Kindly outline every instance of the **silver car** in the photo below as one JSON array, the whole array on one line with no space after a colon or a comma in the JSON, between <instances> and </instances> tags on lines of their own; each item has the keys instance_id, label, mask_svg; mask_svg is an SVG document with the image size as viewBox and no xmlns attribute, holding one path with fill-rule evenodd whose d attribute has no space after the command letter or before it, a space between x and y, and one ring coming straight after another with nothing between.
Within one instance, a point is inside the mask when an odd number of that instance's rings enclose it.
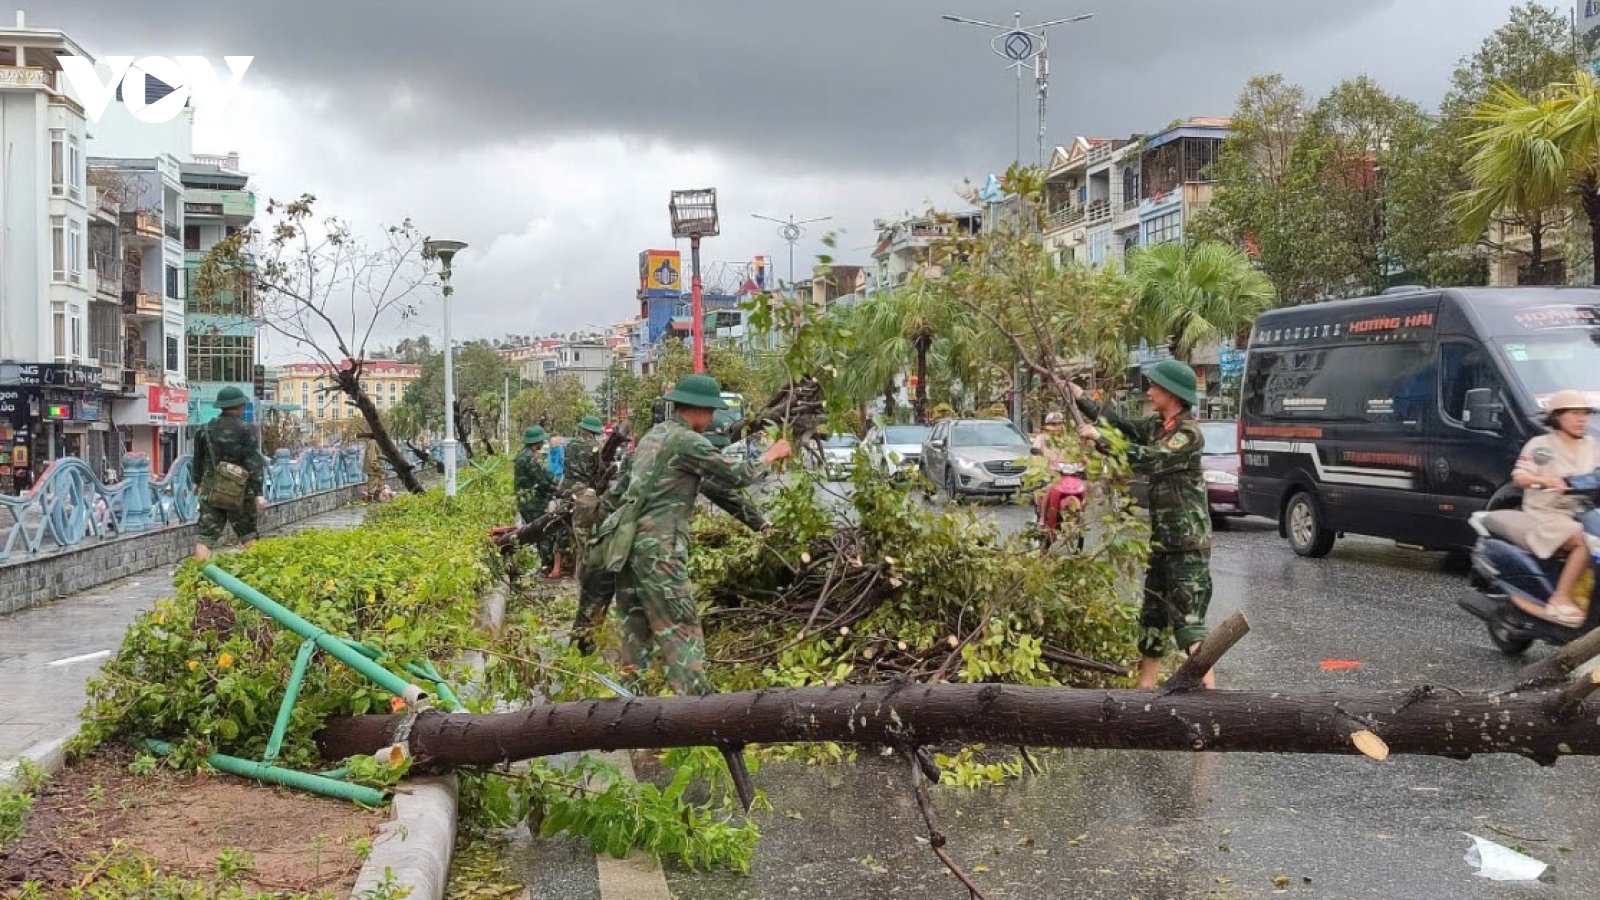
<instances>
[{"instance_id":1,"label":"silver car","mask_svg":"<svg viewBox=\"0 0 1600 900\"><path fill-rule=\"evenodd\" d=\"M866 453L875 470L891 478L917 471L922 457L923 443L932 431L929 427L920 425L889 425L885 426L874 426L868 433L864 442Z\"/></svg>"},{"instance_id":2,"label":"silver car","mask_svg":"<svg viewBox=\"0 0 1600 900\"><path fill-rule=\"evenodd\" d=\"M847 477L853 469L855 452L861 441L853 434L845 433L831 436L821 443L822 463L825 475L830 480L841 480Z\"/></svg>"},{"instance_id":3,"label":"silver car","mask_svg":"<svg viewBox=\"0 0 1600 900\"><path fill-rule=\"evenodd\" d=\"M949 419L936 423L923 447L921 465L924 475L953 499L969 495L1012 496L1020 491L1032 451L1031 443L1008 421L1003 419Z\"/></svg>"}]
</instances>

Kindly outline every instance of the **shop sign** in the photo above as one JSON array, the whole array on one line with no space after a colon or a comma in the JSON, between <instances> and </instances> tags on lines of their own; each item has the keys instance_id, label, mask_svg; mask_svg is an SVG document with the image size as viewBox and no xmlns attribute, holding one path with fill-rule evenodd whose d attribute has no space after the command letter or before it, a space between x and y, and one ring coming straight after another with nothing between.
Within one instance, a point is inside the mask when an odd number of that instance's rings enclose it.
<instances>
[{"instance_id":1,"label":"shop sign","mask_svg":"<svg viewBox=\"0 0 1600 900\"><path fill-rule=\"evenodd\" d=\"M84 396L77 401L77 412L79 421L88 422L99 422L102 417L101 402Z\"/></svg>"},{"instance_id":2,"label":"shop sign","mask_svg":"<svg viewBox=\"0 0 1600 900\"><path fill-rule=\"evenodd\" d=\"M100 371L98 367L70 364L16 363L0 364L0 384L44 387L87 388L99 384Z\"/></svg>"},{"instance_id":3,"label":"shop sign","mask_svg":"<svg viewBox=\"0 0 1600 900\"><path fill-rule=\"evenodd\" d=\"M167 387L163 391L166 425L186 425L189 420L189 391L184 388L175 388Z\"/></svg>"}]
</instances>

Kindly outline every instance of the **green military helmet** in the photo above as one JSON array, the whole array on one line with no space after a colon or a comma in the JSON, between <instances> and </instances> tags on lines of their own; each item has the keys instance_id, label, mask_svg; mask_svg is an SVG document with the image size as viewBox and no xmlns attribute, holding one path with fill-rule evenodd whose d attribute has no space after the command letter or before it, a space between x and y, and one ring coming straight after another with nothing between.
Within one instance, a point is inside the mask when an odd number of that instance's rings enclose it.
<instances>
[{"instance_id":1,"label":"green military helmet","mask_svg":"<svg viewBox=\"0 0 1600 900\"><path fill-rule=\"evenodd\" d=\"M533 425L526 428L523 434L522 441L524 446L535 444L541 444L546 442L548 438L548 434L544 428L538 425Z\"/></svg>"},{"instance_id":2,"label":"green military helmet","mask_svg":"<svg viewBox=\"0 0 1600 900\"><path fill-rule=\"evenodd\" d=\"M694 374L681 379L665 399L680 406L716 410L726 409L727 405L721 397L721 384L713 377L702 374Z\"/></svg>"},{"instance_id":3,"label":"green military helmet","mask_svg":"<svg viewBox=\"0 0 1600 900\"><path fill-rule=\"evenodd\" d=\"M1144 370L1144 375L1148 380L1165 389L1192 408L1198 401L1197 385L1198 379L1192 368L1177 359L1165 359Z\"/></svg>"},{"instance_id":4,"label":"green military helmet","mask_svg":"<svg viewBox=\"0 0 1600 900\"><path fill-rule=\"evenodd\" d=\"M247 405L250 401L249 397L239 388L231 385L221 389L213 403L216 408L227 409Z\"/></svg>"},{"instance_id":5,"label":"green military helmet","mask_svg":"<svg viewBox=\"0 0 1600 900\"><path fill-rule=\"evenodd\" d=\"M602 434L604 431L604 426L600 419L596 415L590 414L581 418L577 424L577 428L596 434Z\"/></svg>"}]
</instances>

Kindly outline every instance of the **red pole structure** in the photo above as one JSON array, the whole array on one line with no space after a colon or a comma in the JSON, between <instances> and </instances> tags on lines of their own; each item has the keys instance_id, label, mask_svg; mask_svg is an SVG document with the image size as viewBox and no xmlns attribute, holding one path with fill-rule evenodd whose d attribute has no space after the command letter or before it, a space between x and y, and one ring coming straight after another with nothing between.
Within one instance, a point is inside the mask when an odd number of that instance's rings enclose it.
<instances>
[{"instance_id":1,"label":"red pole structure","mask_svg":"<svg viewBox=\"0 0 1600 900\"><path fill-rule=\"evenodd\" d=\"M695 374L705 373L702 295L702 283L700 267L700 237L695 235L691 237L692 286L692 324L694 367Z\"/></svg>"}]
</instances>

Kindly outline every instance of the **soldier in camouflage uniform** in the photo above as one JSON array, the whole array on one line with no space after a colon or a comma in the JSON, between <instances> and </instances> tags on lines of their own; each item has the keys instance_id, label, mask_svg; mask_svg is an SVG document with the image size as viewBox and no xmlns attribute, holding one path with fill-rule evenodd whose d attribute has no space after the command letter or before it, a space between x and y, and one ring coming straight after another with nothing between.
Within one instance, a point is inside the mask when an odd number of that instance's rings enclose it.
<instances>
[{"instance_id":1,"label":"soldier in camouflage uniform","mask_svg":"<svg viewBox=\"0 0 1600 900\"><path fill-rule=\"evenodd\" d=\"M1139 689L1153 689L1157 686L1167 630L1172 630L1179 647L1191 654L1206 635L1205 617L1213 590L1210 570L1211 524L1202 467L1203 435L1191 411L1197 400L1197 379L1194 371L1180 361L1168 359L1146 370L1145 374L1150 383L1147 394L1156 416L1132 422L1090 401L1075 384L1071 388L1078 406L1087 416L1103 419L1131 440L1130 462L1135 473L1149 480L1149 509L1153 543L1143 594L1141 653ZM1106 447L1094 425L1083 425L1079 434L1102 449ZM1214 675L1206 673L1205 686L1215 687Z\"/></svg>"},{"instance_id":2,"label":"soldier in camouflage uniform","mask_svg":"<svg viewBox=\"0 0 1600 900\"><path fill-rule=\"evenodd\" d=\"M583 417L578 423L577 433L566 448L564 474L559 493L561 498L576 505L577 497L587 491L599 491L601 482L600 437L605 429L599 418L592 414ZM574 575L582 582L582 563L589 530L594 523L579 524L575 515L572 527L572 544L576 549Z\"/></svg>"},{"instance_id":3,"label":"soldier in camouflage uniform","mask_svg":"<svg viewBox=\"0 0 1600 900\"><path fill-rule=\"evenodd\" d=\"M266 465L260 451L259 433L254 425L244 422L242 416L249 399L239 388L230 386L222 389L213 403L221 413L200 429L196 435L190 475L193 484L200 492L196 559L205 560L212 556L211 548L220 542L224 527L231 526L236 538L248 548L259 538L257 518L262 502ZM207 480L220 463L231 463L249 472L243 501L235 510L206 502L211 485Z\"/></svg>"},{"instance_id":4,"label":"soldier in camouflage uniform","mask_svg":"<svg viewBox=\"0 0 1600 900\"><path fill-rule=\"evenodd\" d=\"M537 425L526 428L522 438L523 448L516 457L514 463L514 487L517 509L523 524L531 524L545 514L559 487L555 479L539 460L539 449L549 437L545 429ZM541 572L549 577L554 561L553 537L548 530L539 539L536 545L541 561Z\"/></svg>"},{"instance_id":5,"label":"soldier in camouflage uniform","mask_svg":"<svg viewBox=\"0 0 1600 900\"><path fill-rule=\"evenodd\" d=\"M578 578L580 589L578 608L572 629L574 643L581 653L588 654L594 650L593 633L603 623L606 611L616 594L618 576L601 565L590 565L586 559L595 547L594 540L586 536L585 544L581 545L578 552L586 558L580 566ZM631 469L633 457L629 455L620 459L618 472L605 493L601 495L599 516L602 520L615 513L622 503L622 486L627 483Z\"/></svg>"},{"instance_id":6,"label":"soldier in camouflage uniform","mask_svg":"<svg viewBox=\"0 0 1600 900\"><path fill-rule=\"evenodd\" d=\"M731 464L716 451L704 435L716 410L725 408L717 380L704 374L684 377L665 399L675 404L675 416L652 428L639 442L628 474L615 487L625 504L600 527L602 536L616 532L623 516L636 515L636 529L631 546L619 549L622 555L617 580L617 613L620 619L624 649L631 664L643 670L656 655L672 688L680 694L704 695L712 691L704 673L704 639L691 593L687 567L689 532L697 495L702 495L756 531L768 527L760 513L739 490L758 479L766 465L789 455L789 443L780 440L756 463ZM608 556L617 548L606 547L601 555ZM602 560L589 560L597 569Z\"/></svg>"}]
</instances>

